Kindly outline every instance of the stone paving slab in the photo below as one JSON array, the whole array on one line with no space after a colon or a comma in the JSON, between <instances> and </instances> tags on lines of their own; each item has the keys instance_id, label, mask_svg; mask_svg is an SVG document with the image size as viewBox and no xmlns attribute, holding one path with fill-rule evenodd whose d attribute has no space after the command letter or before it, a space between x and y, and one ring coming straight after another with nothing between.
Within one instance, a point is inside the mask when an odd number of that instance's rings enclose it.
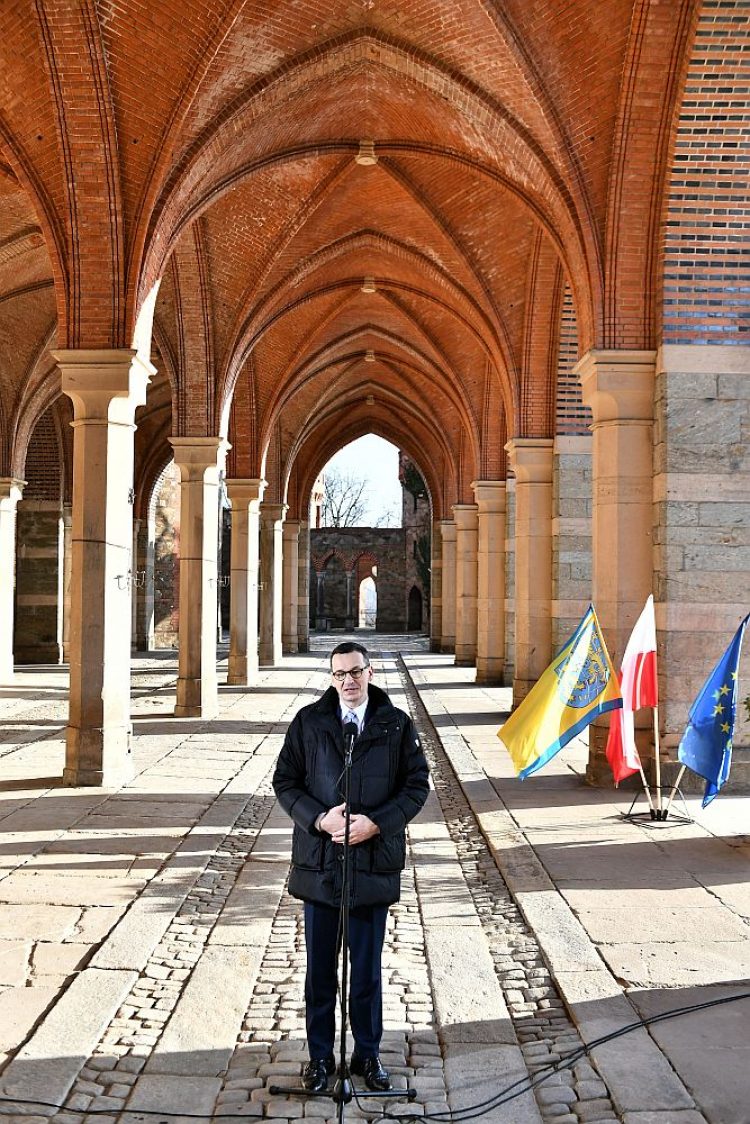
<instances>
[{"instance_id":1,"label":"stone paving slab","mask_svg":"<svg viewBox=\"0 0 750 1124\"><path fill-rule=\"evenodd\" d=\"M62 1104L82 1066L90 1054L92 1043L96 1041L113 1016L122 999L134 982L137 973L127 971L115 972L89 968L79 974L73 981L26 1043L9 1063L0 1075L0 1097L9 1099L11 1103L0 1105L0 1113L25 1113L25 1103L38 1101ZM50 1115L50 1109L40 1109L43 1115Z\"/></svg>"},{"instance_id":2,"label":"stone paving slab","mask_svg":"<svg viewBox=\"0 0 750 1124\"><path fill-rule=\"evenodd\" d=\"M392 911L385 953L386 1025L383 1052L399 1083L411 1081L419 1092L415 1114L473 1103L524 1077L522 1097L491 1109L494 1124L575 1124L618 1119L624 1124L737 1124L727 1111L746 1102L748 1071L742 1048L727 1049L724 1040L695 1061L696 1022L681 1018L598 1047L566 1068L563 1060L585 1039L622 1027L648 1008L642 996L674 1006L687 994L669 965L682 916L698 976L718 975L710 953L699 963L694 950L713 908L717 921L706 950L723 934L722 965L742 946L750 902L747 888L746 802L722 802L730 839L715 839L703 819L657 836L619 816L631 797L583 788L566 750L543 775L520 785L494 732L509 692L476 686L471 669L454 669L449 658L420 651L413 675L459 778L456 790L469 808L474 828L443 781L411 831L414 864L405 874L403 902ZM138 699L133 712L151 710L135 723L138 777L118 794L97 791L93 798L34 784L33 776L53 777L64 753L61 738L21 745L3 758L3 772L17 788L0 793L0 831L21 822L36 832L0 836L9 874L0 881L0 926L5 909L40 911L31 930L48 909L76 913L73 930L51 911L49 939L26 938L6 921L7 941L33 948L25 965L31 985L0 992L0 1051L14 1048L2 1038L2 1015L21 991L16 1040L26 1043L0 1074L0 1079L42 1072L19 1068L24 1049L46 1065L44 1088L68 1088L70 1108L107 1111L87 1124L150 1124L142 1110L156 1107L165 1120L211 1111L281 1122L309 1115L329 1121L333 1107L268 1094L267 1084L295 1082L304 1057L303 951L299 906L283 893L291 825L275 810L251 840L243 811L267 783L289 716L328 682L320 655L310 653L264 670L258 688L220 690L222 713L217 723L169 719L170 693ZM66 853L74 855L82 886L137 870L136 855L147 856L118 904L2 903L2 885L16 874L46 880ZM414 700L385 650L374 659L377 679L403 707ZM738 1019L735 1041L749 1041L739 1003L703 1022L702 1040L722 1039L723 1015ZM72 1057L68 1024L82 1001L81 987L105 1013L102 1022L87 1014ZM634 989L643 961L671 976L669 990ZM123 981L120 998L95 995L97 978ZM716 1071L735 1097L702 1095ZM83 872L89 855L94 866L111 857L110 874ZM100 945L87 969L74 967L93 942ZM663 913L670 919L654 941L643 943ZM60 1112L54 1124L82 1124L83 1117ZM57 951L63 975L47 988ZM631 964L629 948L655 953ZM499 866L515 899L496 884ZM176 815L152 816L161 803ZM630 940L618 939L619 915ZM351 1120L368 1117L352 1104ZM534 1095L528 1081L543 1079ZM52 1002L35 1032L32 1025Z\"/></svg>"}]
</instances>

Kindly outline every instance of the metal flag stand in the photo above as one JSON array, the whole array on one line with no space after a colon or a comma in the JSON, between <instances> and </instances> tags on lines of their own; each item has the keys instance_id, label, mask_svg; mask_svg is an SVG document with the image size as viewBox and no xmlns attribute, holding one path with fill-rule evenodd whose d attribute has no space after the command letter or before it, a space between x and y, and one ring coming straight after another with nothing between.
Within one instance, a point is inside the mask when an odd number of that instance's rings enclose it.
<instances>
[{"instance_id":1,"label":"metal flag stand","mask_svg":"<svg viewBox=\"0 0 750 1124\"><path fill-rule=\"evenodd\" d=\"M689 814L683 794L679 787L686 765L682 766L664 807L662 796L658 705L653 708L655 787L655 802L652 798L642 765L640 767L640 773L649 807L649 812L635 812L634 808L641 794L641 790L637 791L628 811L620 814L626 819L641 822L648 826L665 826L679 823L683 824L695 822ZM684 810L684 814L671 811L674 800L677 794Z\"/></svg>"}]
</instances>

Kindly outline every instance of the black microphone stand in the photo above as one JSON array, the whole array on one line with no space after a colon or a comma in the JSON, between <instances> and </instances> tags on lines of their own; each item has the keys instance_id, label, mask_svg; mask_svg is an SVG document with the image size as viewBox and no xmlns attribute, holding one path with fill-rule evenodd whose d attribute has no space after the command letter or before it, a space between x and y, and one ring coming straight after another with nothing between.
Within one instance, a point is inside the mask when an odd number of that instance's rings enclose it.
<instances>
[{"instance_id":1,"label":"black microphone stand","mask_svg":"<svg viewBox=\"0 0 750 1124\"><path fill-rule=\"evenodd\" d=\"M336 1081L332 1090L314 1091L299 1087L269 1086L269 1093L314 1097L330 1097L337 1106L337 1124L343 1124L345 1116L345 1106L356 1097L392 1098L402 1096L409 1100L416 1099L416 1090L360 1091L355 1092L346 1055L346 1036L348 1017L348 979L350 888L350 790L353 747L358 732L356 723L350 721L343 725L344 743L344 812L345 824L343 850L343 864L340 916L341 946L343 950L340 996L340 1059Z\"/></svg>"}]
</instances>

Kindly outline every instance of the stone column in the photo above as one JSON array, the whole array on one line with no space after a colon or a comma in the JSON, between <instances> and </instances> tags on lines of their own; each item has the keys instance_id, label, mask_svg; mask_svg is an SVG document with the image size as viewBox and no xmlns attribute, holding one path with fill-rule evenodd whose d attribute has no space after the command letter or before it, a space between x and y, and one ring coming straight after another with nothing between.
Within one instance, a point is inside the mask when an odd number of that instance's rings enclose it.
<instances>
[{"instance_id":1,"label":"stone column","mask_svg":"<svg viewBox=\"0 0 750 1124\"><path fill-rule=\"evenodd\" d=\"M213 718L218 712L216 653L218 521L219 481L228 445L222 438L212 437L170 437L174 452L174 461L180 472L179 663L175 717Z\"/></svg>"},{"instance_id":2,"label":"stone column","mask_svg":"<svg viewBox=\"0 0 750 1124\"><path fill-rule=\"evenodd\" d=\"M476 682L501 685L504 681L505 655L505 547L506 481L476 481L472 485L477 504L478 535L477 558L477 619Z\"/></svg>"},{"instance_id":3,"label":"stone column","mask_svg":"<svg viewBox=\"0 0 750 1124\"><path fill-rule=\"evenodd\" d=\"M261 666L277 666L282 660L282 648L283 536L283 522L287 509L286 504L262 503L260 507L260 572L261 576L259 661Z\"/></svg>"},{"instance_id":4,"label":"stone column","mask_svg":"<svg viewBox=\"0 0 750 1124\"><path fill-rule=\"evenodd\" d=\"M516 479L515 536L516 544L514 596L515 604L515 662L513 686L513 705L518 706L549 664L552 657L552 484L553 440L540 438L514 438L505 446Z\"/></svg>"},{"instance_id":5,"label":"stone column","mask_svg":"<svg viewBox=\"0 0 750 1124\"><path fill-rule=\"evenodd\" d=\"M593 420L592 476L593 480L592 543L592 598L614 666L618 668L631 631L652 589L653 567L652 531L653 515L652 502L653 428L655 351L589 351L575 367L581 379L584 403L592 408ZM607 715L590 727L590 752L587 778L590 783L611 782L611 771L603 754L610 724ZM636 725L648 726L650 715L645 710L636 715ZM648 757L648 746L638 739L643 759Z\"/></svg>"},{"instance_id":6,"label":"stone column","mask_svg":"<svg viewBox=\"0 0 750 1124\"><path fill-rule=\"evenodd\" d=\"M62 512L63 534L63 579L62 602L62 663L70 663L70 625L71 603L72 565L72 504L64 504Z\"/></svg>"},{"instance_id":7,"label":"stone column","mask_svg":"<svg viewBox=\"0 0 750 1124\"><path fill-rule=\"evenodd\" d=\"M287 653L296 653L298 649L298 630L299 548L300 522L296 520L285 520L283 524L283 588L282 611L282 650Z\"/></svg>"},{"instance_id":8,"label":"stone column","mask_svg":"<svg viewBox=\"0 0 750 1124\"><path fill-rule=\"evenodd\" d=\"M442 569L443 565L442 548L441 521L434 521L432 526L431 545L430 616L430 650L439 653L442 649L442 594L443 586Z\"/></svg>"},{"instance_id":9,"label":"stone column","mask_svg":"<svg viewBox=\"0 0 750 1124\"><path fill-rule=\"evenodd\" d=\"M512 683L515 672L515 552L516 548L515 533L516 478L511 474L506 481L505 547L505 658L504 683Z\"/></svg>"},{"instance_id":10,"label":"stone column","mask_svg":"<svg viewBox=\"0 0 750 1124\"><path fill-rule=\"evenodd\" d=\"M452 506L456 528L456 583L455 666L472 666L476 663L477 651L478 540L478 510L476 504L457 504Z\"/></svg>"},{"instance_id":11,"label":"stone column","mask_svg":"<svg viewBox=\"0 0 750 1124\"><path fill-rule=\"evenodd\" d=\"M258 680L258 585L259 561L260 507L266 481L256 478L226 480L227 494L232 505L230 576L230 642L227 684L253 686Z\"/></svg>"},{"instance_id":12,"label":"stone column","mask_svg":"<svg viewBox=\"0 0 750 1124\"><path fill-rule=\"evenodd\" d=\"M13 682L14 666L14 606L17 506L21 498L25 481L10 477L0 478L0 572L3 576L0 586L0 684L7 684Z\"/></svg>"},{"instance_id":13,"label":"stone column","mask_svg":"<svg viewBox=\"0 0 750 1124\"><path fill-rule=\"evenodd\" d=\"M139 651L151 651L154 647L154 575L155 553L155 519L150 511L147 517L138 521L140 525L135 540L135 567L139 574L139 584L134 587L134 603L135 609L134 618L135 648Z\"/></svg>"},{"instance_id":14,"label":"stone column","mask_svg":"<svg viewBox=\"0 0 750 1124\"><path fill-rule=\"evenodd\" d=\"M442 612L441 651L445 653L454 653L456 637L456 523L451 520L442 520L440 524L440 529L442 548Z\"/></svg>"},{"instance_id":15,"label":"stone column","mask_svg":"<svg viewBox=\"0 0 750 1124\"><path fill-rule=\"evenodd\" d=\"M689 708L750 607L750 462L747 439L750 432L750 348L713 345L664 345L657 356L654 491L655 534L654 563L662 756L668 758L662 775L665 785L675 782L678 765L674 755L686 724ZM733 741L735 749L728 789L748 776L747 747L750 743L750 722L742 700L750 694L750 639L746 633L738 674L739 696ZM703 791L704 781L688 771L681 782L687 791Z\"/></svg>"},{"instance_id":16,"label":"stone column","mask_svg":"<svg viewBox=\"0 0 750 1124\"><path fill-rule=\"evenodd\" d=\"M132 777L130 702L131 581L132 561L134 426L135 409L146 401L146 388L154 369L129 349L110 350L59 350L52 353L62 373L62 391L72 399L74 413L70 625L70 706L63 782L68 785L117 787Z\"/></svg>"},{"instance_id":17,"label":"stone column","mask_svg":"<svg viewBox=\"0 0 750 1124\"><path fill-rule=\"evenodd\" d=\"M327 626L327 622L324 616L325 598L325 571L316 572L316 599L315 628L318 630L325 630Z\"/></svg>"},{"instance_id":18,"label":"stone column","mask_svg":"<svg viewBox=\"0 0 750 1124\"><path fill-rule=\"evenodd\" d=\"M346 609L345 628L348 630L355 630L358 624L358 607L357 600L355 596L355 587L356 571L351 570L347 570L345 574L346 588Z\"/></svg>"},{"instance_id":19,"label":"stone column","mask_svg":"<svg viewBox=\"0 0 750 1124\"><path fill-rule=\"evenodd\" d=\"M309 521L300 521L300 528L298 558L298 650L306 653L309 649L310 596L310 534Z\"/></svg>"}]
</instances>

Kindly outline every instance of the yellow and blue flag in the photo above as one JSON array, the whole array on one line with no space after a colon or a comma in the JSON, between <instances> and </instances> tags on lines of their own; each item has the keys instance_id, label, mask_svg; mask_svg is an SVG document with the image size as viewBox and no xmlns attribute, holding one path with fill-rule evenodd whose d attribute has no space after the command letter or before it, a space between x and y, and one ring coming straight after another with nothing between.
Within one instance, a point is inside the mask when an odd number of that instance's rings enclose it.
<instances>
[{"instance_id":1,"label":"yellow and blue flag","mask_svg":"<svg viewBox=\"0 0 750 1124\"><path fill-rule=\"evenodd\" d=\"M690 709L688 725L678 746L677 755L680 762L707 780L702 804L704 808L713 800L729 776L737 699L737 674L744 632L750 618L749 613L740 624L729 646L706 681Z\"/></svg>"},{"instance_id":2,"label":"yellow and blue flag","mask_svg":"<svg viewBox=\"0 0 750 1124\"><path fill-rule=\"evenodd\" d=\"M599 715L622 706L622 697L617 675L612 666L593 606L589 606L576 631L498 733L509 752L517 772L522 780L540 769L574 737Z\"/></svg>"}]
</instances>

